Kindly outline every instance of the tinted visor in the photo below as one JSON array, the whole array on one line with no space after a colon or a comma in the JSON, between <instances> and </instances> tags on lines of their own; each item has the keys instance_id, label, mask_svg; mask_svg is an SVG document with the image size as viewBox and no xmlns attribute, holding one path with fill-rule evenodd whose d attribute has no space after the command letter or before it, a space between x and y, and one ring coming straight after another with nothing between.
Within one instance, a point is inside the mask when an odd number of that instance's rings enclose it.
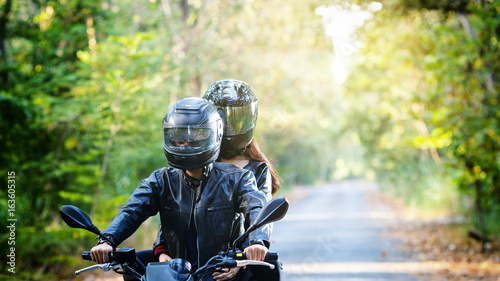
<instances>
[{"instance_id":1,"label":"tinted visor","mask_svg":"<svg viewBox=\"0 0 500 281\"><path fill-rule=\"evenodd\" d=\"M165 149L182 154L189 154L202 152L210 148L217 143L217 137L214 129L209 126L201 128L197 126L182 126L170 127L166 126L164 129L164 143Z\"/></svg>"},{"instance_id":2,"label":"tinted visor","mask_svg":"<svg viewBox=\"0 0 500 281\"><path fill-rule=\"evenodd\" d=\"M257 107L256 103L252 103L243 106L231 107L223 107L219 109L224 113L223 121L225 121L224 126L224 136L233 136L242 134L250 130L255 126L257 118Z\"/></svg>"}]
</instances>

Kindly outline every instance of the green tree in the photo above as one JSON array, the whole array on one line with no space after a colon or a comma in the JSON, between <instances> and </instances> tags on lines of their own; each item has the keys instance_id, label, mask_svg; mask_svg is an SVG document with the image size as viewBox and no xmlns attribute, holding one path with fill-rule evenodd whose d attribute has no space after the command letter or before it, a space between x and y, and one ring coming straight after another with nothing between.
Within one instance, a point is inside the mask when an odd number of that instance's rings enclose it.
<instances>
[{"instance_id":1,"label":"green tree","mask_svg":"<svg viewBox=\"0 0 500 281\"><path fill-rule=\"evenodd\" d=\"M50 120L46 115L66 99L73 83L79 79L77 50L88 48L89 40L88 28L101 20L100 7L97 3L77 1L56 2L50 1L2 1L0 26L1 30L0 45L1 56L0 71L2 82L0 86L0 124L6 133L0 137L1 157L0 172L5 176L9 170L16 172L16 216L17 222L16 251L18 268L46 266L43 261L36 258L40 253L45 253L47 260L56 260L58 252L68 248L69 243L60 243L71 239L67 231L58 230L53 223L61 199L60 194L74 175L70 175L64 168L64 164L75 156L67 148L67 141L72 132L70 119ZM0 194L4 199L6 190L1 190ZM36 249L22 245L38 245ZM2 213L1 218L6 220L7 213ZM8 245L2 242L2 251ZM1 182L5 182L7 178L2 176ZM2 208L7 203L2 199ZM2 241L7 237L2 233ZM7 265L2 262L2 269Z\"/></svg>"},{"instance_id":2,"label":"green tree","mask_svg":"<svg viewBox=\"0 0 500 281\"><path fill-rule=\"evenodd\" d=\"M19 218L18 241L20 245L37 245L18 248L18 266L29 279L59 279L72 273L71 266L81 263L76 254L92 246L92 235L63 226L58 213L62 204L74 204L91 213L95 224L103 227L108 224L136 186L155 169L166 165L161 146L162 118L171 103L183 97L201 96L212 81L229 78L248 81L259 98L259 119L256 137L265 153L273 160L285 182L285 188L294 184L330 181L350 156L351 138L344 138L341 129L345 107L341 100L341 88L333 83L328 70L331 44L323 34L321 18L313 12L320 4L316 1L285 3L278 1L89 1L20 1L2 1L0 23L1 77L6 82L0 85L0 127L7 133L0 136L0 172L15 171L18 189L16 200ZM156 226L152 226L153 231L138 231L139 238L129 244L134 247L150 247ZM359 172L348 171L344 175L354 175Z\"/></svg>"},{"instance_id":3,"label":"green tree","mask_svg":"<svg viewBox=\"0 0 500 281\"><path fill-rule=\"evenodd\" d=\"M499 196L498 187L499 166L498 85L495 75L498 71L498 39L499 10L497 1L390 1L384 3L384 9L377 14L373 22L364 26L359 33L365 44L354 71L357 75L348 80L346 90L354 107L350 127L359 126L359 135L368 152L368 159L381 178L389 179L398 190L405 195L420 193L423 200L433 199L448 185L456 185L463 194L470 194L475 198L477 225L485 236L487 223L496 234ZM434 180L429 189L429 178Z\"/></svg>"}]
</instances>

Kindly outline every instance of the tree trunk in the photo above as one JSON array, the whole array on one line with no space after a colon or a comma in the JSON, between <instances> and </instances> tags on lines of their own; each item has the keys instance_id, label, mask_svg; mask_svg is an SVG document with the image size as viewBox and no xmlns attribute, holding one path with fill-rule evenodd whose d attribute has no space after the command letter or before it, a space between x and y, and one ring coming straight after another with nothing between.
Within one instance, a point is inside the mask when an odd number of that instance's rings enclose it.
<instances>
[{"instance_id":1,"label":"tree trunk","mask_svg":"<svg viewBox=\"0 0 500 281\"><path fill-rule=\"evenodd\" d=\"M12 2L11 0L6 0L4 7L4 9L1 14L0 17L0 58L4 65L7 63L7 56L6 39L7 29L8 17L10 13ZM7 85L9 81L8 76L8 71L5 70L0 72L0 80L2 81L2 85L6 86Z\"/></svg>"}]
</instances>

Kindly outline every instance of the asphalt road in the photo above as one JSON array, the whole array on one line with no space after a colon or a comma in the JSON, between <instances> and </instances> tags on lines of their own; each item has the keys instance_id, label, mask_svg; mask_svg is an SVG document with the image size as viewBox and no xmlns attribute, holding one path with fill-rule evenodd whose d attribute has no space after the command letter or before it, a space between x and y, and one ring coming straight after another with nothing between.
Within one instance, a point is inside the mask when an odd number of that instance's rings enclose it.
<instances>
[{"instance_id":1,"label":"asphalt road","mask_svg":"<svg viewBox=\"0 0 500 281\"><path fill-rule=\"evenodd\" d=\"M389 204L384 204L375 185L354 181L347 181L341 183L307 188L306 194L298 199L291 200L290 208L285 218L278 222L274 223L271 250L279 253L283 266L284 280L289 281L330 280L418 280L417 276L412 274L407 265L413 264L400 253L399 241L387 235L387 227L397 222L398 215L396 210L391 208Z\"/></svg>"}]
</instances>

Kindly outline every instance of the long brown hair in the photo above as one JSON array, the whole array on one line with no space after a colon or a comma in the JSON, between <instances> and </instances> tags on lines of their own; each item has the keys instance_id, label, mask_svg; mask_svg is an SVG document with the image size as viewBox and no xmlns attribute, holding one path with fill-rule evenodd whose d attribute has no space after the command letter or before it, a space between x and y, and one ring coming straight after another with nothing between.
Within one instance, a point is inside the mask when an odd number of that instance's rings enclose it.
<instances>
[{"instance_id":1,"label":"long brown hair","mask_svg":"<svg viewBox=\"0 0 500 281\"><path fill-rule=\"evenodd\" d=\"M265 162L267 165L271 174L272 182L272 195L274 196L277 192L280 189L281 185L280 181L282 180L277 173L277 172L272 164L267 158L261 150L258 144L255 140L254 138L246 148L245 153L252 159L256 161L263 162Z\"/></svg>"}]
</instances>

